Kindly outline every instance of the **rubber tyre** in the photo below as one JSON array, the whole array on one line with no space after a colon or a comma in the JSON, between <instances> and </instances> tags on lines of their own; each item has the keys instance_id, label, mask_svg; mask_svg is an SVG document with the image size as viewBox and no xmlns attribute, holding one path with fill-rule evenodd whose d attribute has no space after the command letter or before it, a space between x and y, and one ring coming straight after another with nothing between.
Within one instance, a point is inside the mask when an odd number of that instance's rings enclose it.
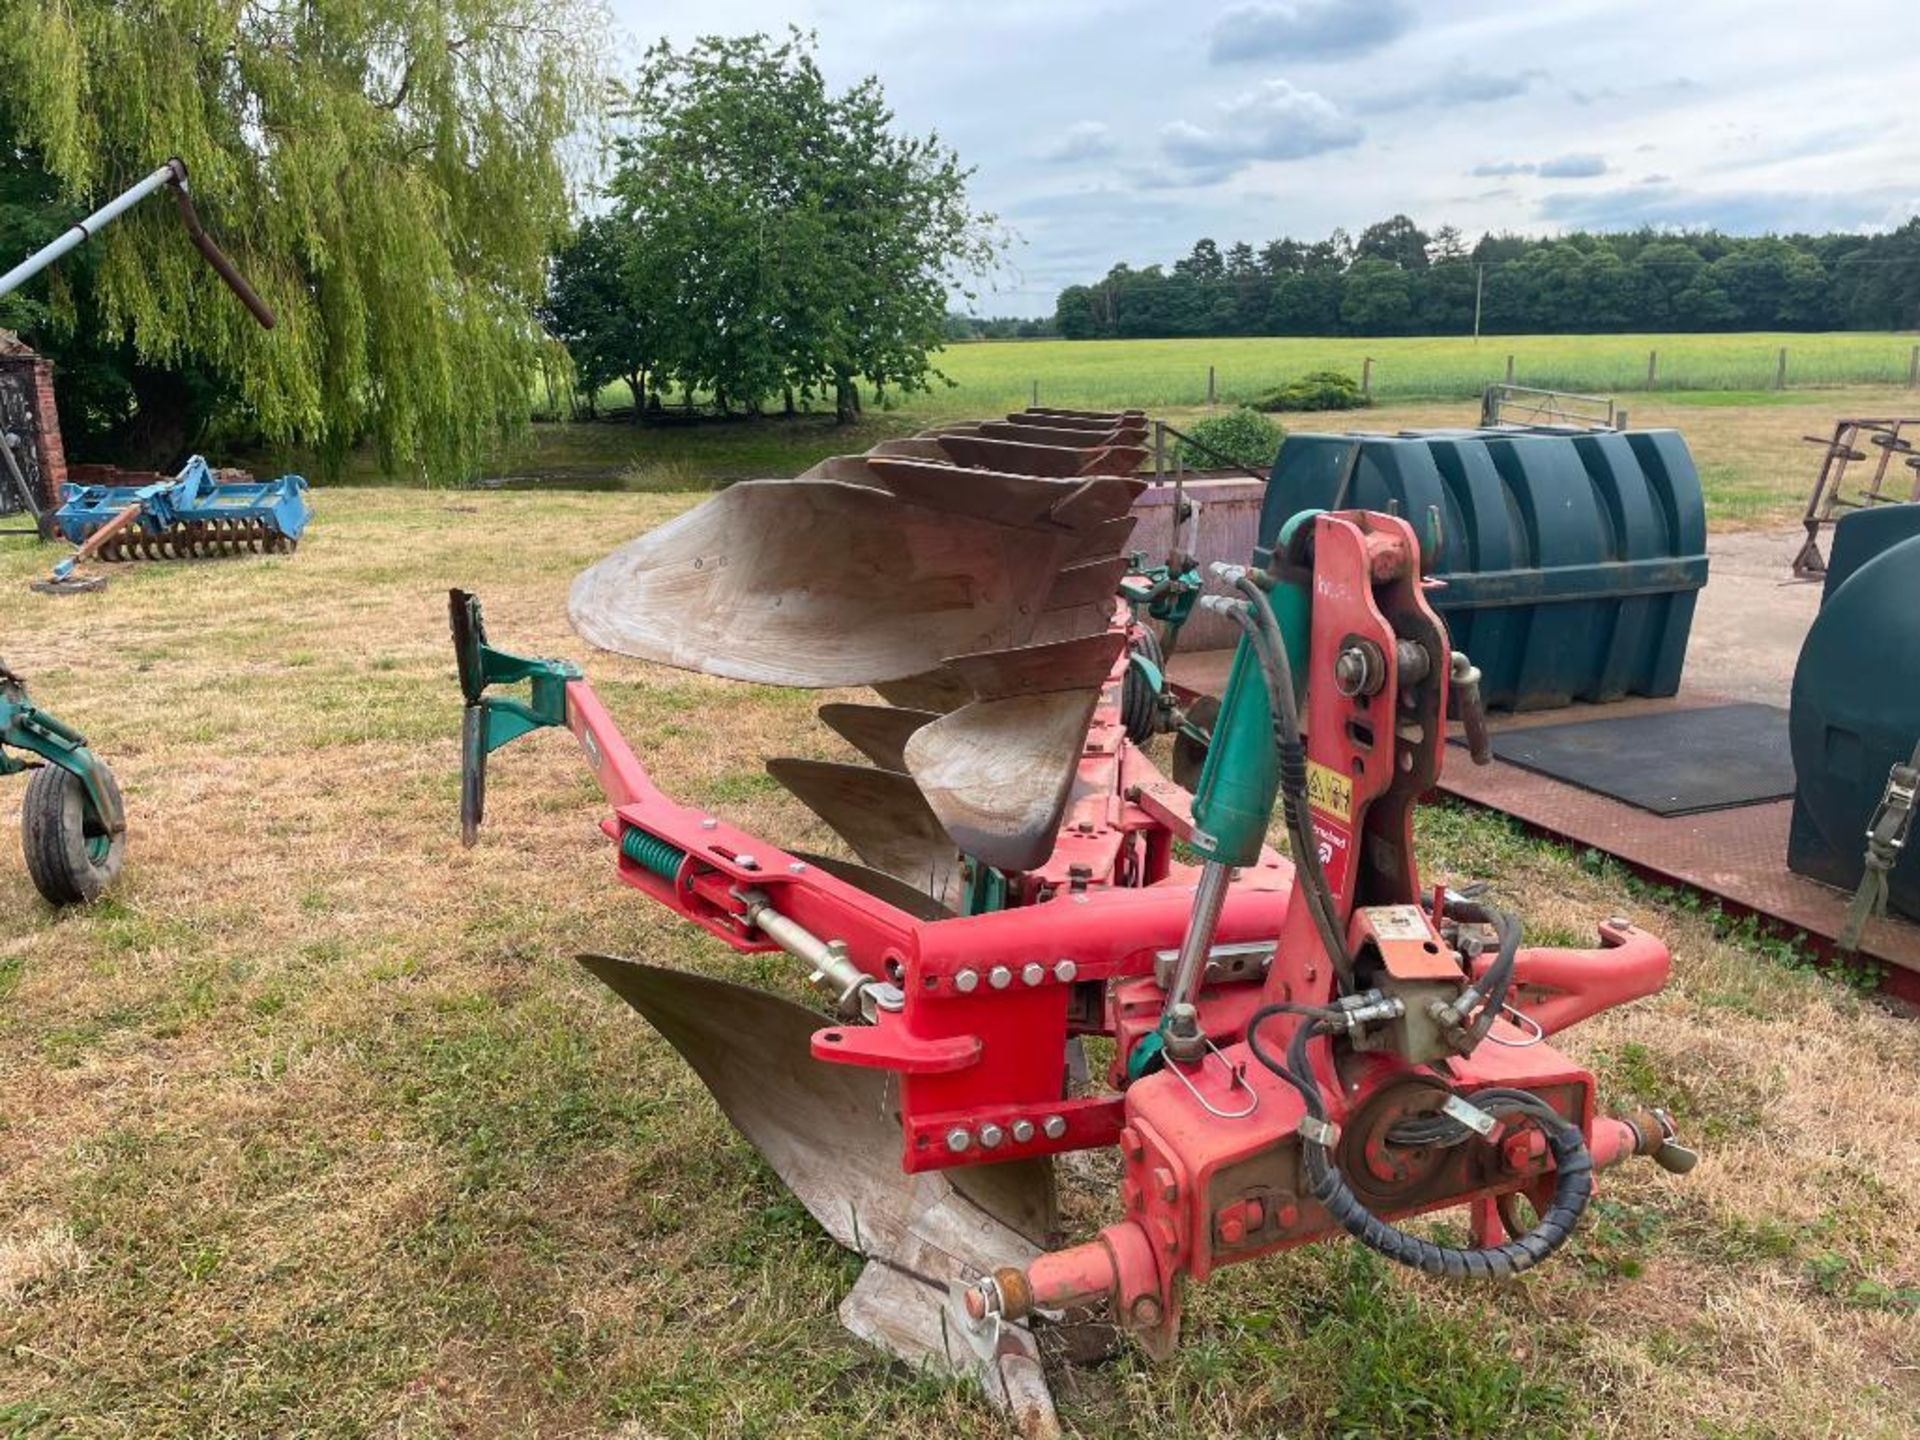
<instances>
[{"instance_id":1,"label":"rubber tyre","mask_svg":"<svg viewBox=\"0 0 1920 1440\"><path fill-rule=\"evenodd\" d=\"M34 771L23 804L22 827L26 864L34 885L48 902L56 906L90 903L116 879L123 865L126 839L124 832L108 841L102 824L93 813L80 780L65 769L49 765ZM102 782L117 801L120 792L110 772L102 769Z\"/></svg>"},{"instance_id":2,"label":"rubber tyre","mask_svg":"<svg viewBox=\"0 0 1920 1440\"><path fill-rule=\"evenodd\" d=\"M1127 736L1135 745L1143 745L1158 732L1158 696L1139 667L1130 664L1123 677L1122 692L1122 719ZM1141 655L1164 674L1165 660L1158 638L1149 626L1143 624L1136 633L1131 645L1133 652Z\"/></svg>"}]
</instances>

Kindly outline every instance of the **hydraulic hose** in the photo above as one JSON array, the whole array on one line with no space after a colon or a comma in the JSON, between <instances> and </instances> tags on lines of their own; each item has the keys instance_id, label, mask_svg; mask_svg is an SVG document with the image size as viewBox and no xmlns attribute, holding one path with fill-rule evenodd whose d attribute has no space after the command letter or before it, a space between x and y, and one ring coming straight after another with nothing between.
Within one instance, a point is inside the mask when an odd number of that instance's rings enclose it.
<instances>
[{"instance_id":1,"label":"hydraulic hose","mask_svg":"<svg viewBox=\"0 0 1920 1440\"><path fill-rule=\"evenodd\" d=\"M1312 1193L1349 1235L1389 1259L1431 1275L1456 1279L1504 1279L1534 1267L1561 1247L1573 1232L1593 1195L1592 1162L1583 1134L1538 1097L1516 1089L1491 1088L1475 1093L1471 1103L1490 1114L1522 1114L1539 1126L1555 1162L1555 1195L1530 1230L1501 1244L1484 1247L1444 1246L1396 1227L1369 1211L1349 1187L1333 1158L1328 1112L1307 1052L1309 1044L1341 1023L1331 1008L1276 1003L1254 1013L1245 1029L1249 1050L1262 1065L1295 1088L1316 1125L1300 1129L1304 1168ZM1284 640L1264 590L1242 571L1232 581L1247 605L1229 610L1246 633L1266 683L1274 724L1283 813L1310 914L1344 990L1352 987L1352 959L1336 922L1337 906L1321 866L1308 819L1306 753ZM1499 937L1499 952L1480 983L1463 995L1462 1021L1484 996L1478 1012L1464 1027L1469 1050L1483 1038L1506 1003L1521 937L1519 921L1504 911L1458 901L1447 912L1462 921L1491 924ZM1274 1057L1259 1039L1260 1024L1281 1013L1300 1017L1284 1060ZM1457 1120L1444 1116L1418 1122L1422 1139L1448 1146L1464 1143L1470 1132Z\"/></svg>"},{"instance_id":2,"label":"hydraulic hose","mask_svg":"<svg viewBox=\"0 0 1920 1440\"><path fill-rule=\"evenodd\" d=\"M1495 960L1481 980L1462 995L1458 1008L1463 1020L1481 997L1485 997L1477 1015L1466 1028L1469 1051L1483 1039L1506 1004L1522 934L1520 922L1510 913L1469 901L1455 900L1447 904L1445 913L1456 920L1492 925L1498 937L1499 947Z\"/></svg>"},{"instance_id":3,"label":"hydraulic hose","mask_svg":"<svg viewBox=\"0 0 1920 1440\"><path fill-rule=\"evenodd\" d=\"M1297 1089L1315 1126L1300 1128L1303 1162L1311 1192L1350 1236L1393 1261L1432 1275L1453 1279L1505 1279L1534 1267L1559 1249L1574 1231L1593 1194L1592 1161L1582 1134L1537 1096L1517 1089L1489 1088L1470 1096L1473 1105L1492 1114L1523 1114L1539 1126L1555 1162L1555 1187L1552 1199L1529 1231L1498 1245L1479 1247L1443 1246L1392 1225L1369 1211L1353 1192L1336 1166L1327 1137L1328 1114L1306 1050L1313 1039L1327 1032L1330 1012L1306 1006L1272 1005L1255 1012L1247 1027L1249 1049L1261 1064ZM1264 1021L1282 1013L1303 1017L1290 1040L1285 1061L1277 1060L1259 1040L1259 1028Z\"/></svg>"}]
</instances>

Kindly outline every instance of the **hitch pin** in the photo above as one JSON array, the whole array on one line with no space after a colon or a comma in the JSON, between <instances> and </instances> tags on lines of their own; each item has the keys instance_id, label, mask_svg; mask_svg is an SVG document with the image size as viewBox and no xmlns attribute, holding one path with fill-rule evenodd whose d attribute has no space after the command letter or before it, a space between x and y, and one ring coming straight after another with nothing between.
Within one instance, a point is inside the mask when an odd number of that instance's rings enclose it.
<instances>
[{"instance_id":1,"label":"hitch pin","mask_svg":"<svg viewBox=\"0 0 1920 1440\"><path fill-rule=\"evenodd\" d=\"M897 986L868 977L851 959L843 940L824 940L775 909L765 891L742 888L732 893L745 907L743 918L784 950L810 967L809 982L833 995L835 1008L843 1017L872 1019L875 1010L898 1011L904 1009L904 996Z\"/></svg>"},{"instance_id":2,"label":"hitch pin","mask_svg":"<svg viewBox=\"0 0 1920 1440\"><path fill-rule=\"evenodd\" d=\"M1244 1064L1237 1065L1229 1061L1211 1039L1201 1035L1206 1053L1217 1059L1229 1076L1227 1091L1243 1090L1248 1097L1245 1105L1237 1110L1224 1110L1213 1105L1184 1072L1184 1065L1176 1059L1165 1067L1187 1088L1194 1099L1206 1112L1217 1118L1231 1120L1249 1117L1258 1109L1259 1093L1246 1081Z\"/></svg>"}]
</instances>

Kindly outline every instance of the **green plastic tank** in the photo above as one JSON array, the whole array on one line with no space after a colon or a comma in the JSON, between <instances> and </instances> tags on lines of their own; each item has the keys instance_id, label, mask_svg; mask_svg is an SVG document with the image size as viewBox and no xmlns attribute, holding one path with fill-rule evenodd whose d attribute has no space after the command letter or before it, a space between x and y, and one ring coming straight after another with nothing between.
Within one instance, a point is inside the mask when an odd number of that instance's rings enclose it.
<instances>
[{"instance_id":1,"label":"green plastic tank","mask_svg":"<svg viewBox=\"0 0 1920 1440\"><path fill-rule=\"evenodd\" d=\"M1920 738L1920 504L1900 504L1849 514L1836 525L1820 609L1802 647L1794 676L1789 728L1797 784L1787 849L1790 869L1846 890L1856 889L1862 876L1866 827L1884 791L1891 766L1909 761ZM1920 919L1920 834L1918 830L1889 875L1889 905L1907 915Z\"/></svg>"},{"instance_id":2,"label":"green plastic tank","mask_svg":"<svg viewBox=\"0 0 1920 1440\"><path fill-rule=\"evenodd\" d=\"M1260 521L1260 544L1269 547L1286 517L1304 508L1365 508L1397 513L1414 524L1428 575L1446 582L1430 596L1453 638L1481 670L1484 699L1492 707L1523 711L1631 696L1671 696L1679 685L1697 592L1707 581L1704 508L1699 478L1683 439L1673 430L1614 432L1464 430L1411 434L1290 435L1281 446L1269 483Z\"/></svg>"}]
</instances>

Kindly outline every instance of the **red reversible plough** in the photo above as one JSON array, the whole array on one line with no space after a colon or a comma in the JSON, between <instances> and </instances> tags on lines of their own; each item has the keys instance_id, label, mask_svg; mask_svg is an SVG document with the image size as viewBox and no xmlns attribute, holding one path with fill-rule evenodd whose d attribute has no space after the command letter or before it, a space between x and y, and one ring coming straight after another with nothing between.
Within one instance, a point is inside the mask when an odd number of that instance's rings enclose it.
<instances>
[{"instance_id":1,"label":"red reversible plough","mask_svg":"<svg viewBox=\"0 0 1920 1440\"><path fill-rule=\"evenodd\" d=\"M1122 722L1137 630L1113 592L1127 534L1137 416L1052 413L948 431L792 480L739 484L593 566L573 587L575 626L606 648L734 678L804 686L871 685L897 705L828 704L821 718L874 763L773 760L768 768L845 841L858 860L792 851L662 792L576 667L490 648L475 598L455 590L450 609L466 709L464 818L470 840L481 815L486 754L536 726L570 728L607 797L619 879L741 952L788 951L831 999L833 1017L751 988L622 959L584 959L685 1055L732 1119L833 1237L873 1259L840 1311L853 1331L912 1361L975 1372L1029 1434L1055 1425L1033 1327L1104 1316L1157 1357L1176 1344L1184 1286L1224 1266L1343 1234L1415 1269L1464 1280L1507 1278L1547 1258L1577 1226L1599 1171L1638 1153L1679 1171L1692 1163L1663 1114L1603 1115L1591 1073L1552 1047L1555 1032L1663 986L1669 954L1654 936L1609 919L1590 950L1527 947L1517 920L1486 900L1420 884L1412 854L1413 810L1439 776L1450 703L1481 742L1475 674L1426 601L1415 532L1400 518L1354 511L1285 517L1245 566L1215 567L1235 595L1205 600L1244 632L1193 793L1163 777ZM1119 1180L1111 1224L1069 1245L1059 1233L1052 1163L1067 1151L1117 1149ZM1470 1206L1470 1239L1455 1247L1400 1226L1406 1216ZM530 680L524 701L487 691ZM1292 861L1266 843L1277 821ZM1106 1073L1087 1073L1094 1040Z\"/></svg>"}]
</instances>

